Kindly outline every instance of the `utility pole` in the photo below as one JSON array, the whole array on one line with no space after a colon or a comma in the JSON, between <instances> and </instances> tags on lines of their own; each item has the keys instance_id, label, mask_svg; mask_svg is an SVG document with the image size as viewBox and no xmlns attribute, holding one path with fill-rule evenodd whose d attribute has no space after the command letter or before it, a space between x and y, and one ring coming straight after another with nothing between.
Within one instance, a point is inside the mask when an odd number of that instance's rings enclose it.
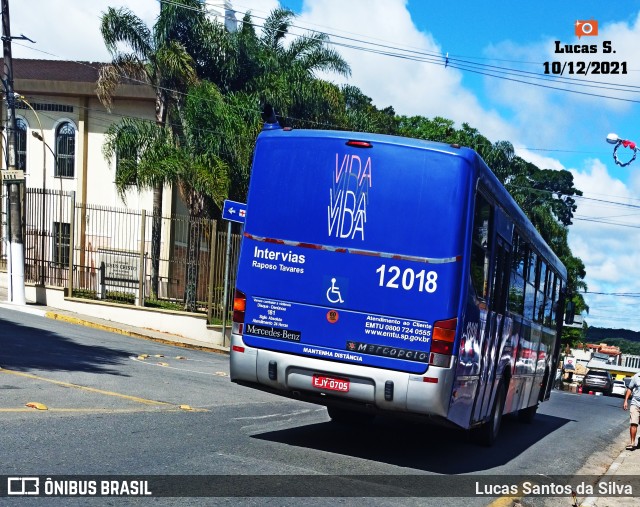
<instances>
[{"instance_id":1,"label":"utility pole","mask_svg":"<svg viewBox=\"0 0 640 507\"><path fill-rule=\"evenodd\" d=\"M15 112L15 95L13 87L13 76L9 8L9 0L0 0L2 11L2 33L4 64L3 69L3 82L5 89L7 105L7 147L8 169L4 179L8 179L9 222L10 258L10 301L16 304L22 305L26 304L24 277L24 244L22 230L22 213L20 181L24 181L24 174L16 170L16 135Z\"/></svg>"}]
</instances>

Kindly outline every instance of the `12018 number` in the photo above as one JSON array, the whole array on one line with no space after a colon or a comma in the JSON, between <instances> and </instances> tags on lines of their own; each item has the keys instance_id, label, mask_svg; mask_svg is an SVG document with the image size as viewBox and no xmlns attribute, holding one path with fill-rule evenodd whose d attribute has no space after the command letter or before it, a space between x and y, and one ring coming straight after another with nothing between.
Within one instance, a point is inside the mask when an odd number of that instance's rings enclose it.
<instances>
[{"instance_id":1,"label":"12018 number","mask_svg":"<svg viewBox=\"0 0 640 507\"><path fill-rule=\"evenodd\" d=\"M380 274L379 281L379 286L396 289L401 287L405 290L412 290L415 286L419 292L425 291L429 293L435 292L437 288L437 273L434 271L428 271L422 270L416 273L413 269L408 268L403 271L398 266L391 266L387 268L386 265L382 265L375 271Z\"/></svg>"}]
</instances>

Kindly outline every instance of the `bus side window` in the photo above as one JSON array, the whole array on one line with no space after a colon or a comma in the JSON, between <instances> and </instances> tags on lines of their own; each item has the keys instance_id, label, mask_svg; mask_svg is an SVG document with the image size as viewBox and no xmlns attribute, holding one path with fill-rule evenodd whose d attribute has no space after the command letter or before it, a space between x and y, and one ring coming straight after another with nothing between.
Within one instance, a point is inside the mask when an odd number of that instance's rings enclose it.
<instances>
[{"instance_id":1,"label":"bus side window","mask_svg":"<svg viewBox=\"0 0 640 507\"><path fill-rule=\"evenodd\" d=\"M552 312L553 303L554 297L553 291L554 287L554 280L555 276L554 272L548 269L547 274L547 278L545 286L546 295L545 299L544 316L544 324L547 326L551 326L553 321Z\"/></svg>"},{"instance_id":2,"label":"bus side window","mask_svg":"<svg viewBox=\"0 0 640 507\"><path fill-rule=\"evenodd\" d=\"M529 253L526 272L527 272L527 277L525 287L524 317L529 320L533 321L535 317L535 308L536 282L536 276L537 257L536 253L530 250Z\"/></svg>"},{"instance_id":3,"label":"bus side window","mask_svg":"<svg viewBox=\"0 0 640 507\"><path fill-rule=\"evenodd\" d=\"M554 298L552 308L552 321L555 325L557 317L563 315L563 309L559 307L560 298L561 294L560 294L562 287L562 282L560 277L556 276L555 280L554 289Z\"/></svg>"},{"instance_id":4,"label":"bus side window","mask_svg":"<svg viewBox=\"0 0 640 507\"><path fill-rule=\"evenodd\" d=\"M471 263L470 270L472 283L478 298L486 300L488 294L490 247L489 243L491 218L491 206L487 200L478 192L476 199L473 230Z\"/></svg>"},{"instance_id":5,"label":"bus side window","mask_svg":"<svg viewBox=\"0 0 640 507\"><path fill-rule=\"evenodd\" d=\"M511 272L510 267L510 250L508 245L499 236L496 239L494 276L491 291L491 310L504 315L507 305L508 296L507 292Z\"/></svg>"},{"instance_id":6,"label":"bus side window","mask_svg":"<svg viewBox=\"0 0 640 507\"><path fill-rule=\"evenodd\" d=\"M540 256L538 259L538 265L536 283L536 309L535 314L536 322L543 323L544 319L545 297L545 285L547 274L547 268L546 263Z\"/></svg>"},{"instance_id":7,"label":"bus side window","mask_svg":"<svg viewBox=\"0 0 640 507\"><path fill-rule=\"evenodd\" d=\"M525 258L526 249L525 244L516 233L513 242L512 264L511 275L511 280L508 297L508 308L510 312L520 315L523 313L525 283L523 278Z\"/></svg>"}]
</instances>

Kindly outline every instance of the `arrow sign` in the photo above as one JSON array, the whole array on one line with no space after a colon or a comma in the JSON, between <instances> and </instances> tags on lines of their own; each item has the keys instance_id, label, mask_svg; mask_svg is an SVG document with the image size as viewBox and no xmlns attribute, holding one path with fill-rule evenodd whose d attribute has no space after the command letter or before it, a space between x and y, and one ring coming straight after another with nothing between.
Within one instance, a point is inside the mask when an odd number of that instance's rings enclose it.
<instances>
[{"instance_id":1,"label":"arrow sign","mask_svg":"<svg viewBox=\"0 0 640 507\"><path fill-rule=\"evenodd\" d=\"M244 223L246 215L246 204L233 201L229 200L225 200L223 208L222 218L226 220L235 222Z\"/></svg>"}]
</instances>

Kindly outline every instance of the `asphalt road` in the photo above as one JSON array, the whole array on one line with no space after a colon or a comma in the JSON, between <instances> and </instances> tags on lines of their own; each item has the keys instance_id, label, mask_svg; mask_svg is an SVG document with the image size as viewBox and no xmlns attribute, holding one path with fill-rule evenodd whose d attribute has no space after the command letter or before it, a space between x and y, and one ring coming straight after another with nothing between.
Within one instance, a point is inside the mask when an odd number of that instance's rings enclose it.
<instances>
[{"instance_id":1,"label":"asphalt road","mask_svg":"<svg viewBox=\"0 0 640 507\"><path fill-rule=\"evenodd\" d=\"M260 475L271 475L285 494L303 496L315 486L342 498L331 502L343 505L390 505L485 506L496 498L490 495L471 498L399 498L382 496L397 486L420 485L429 477L451 474L510 476L570 475L577 472L601 474L613 459L611 445L628 426L620 399L554 392L550 401L542 405L534 425L525 425L506 417L498 443L491 450L473 445L462 432L381 419L369 426L353 429L331 423L324 408L277 397L232 384L228 377L228 357L159 344L2 309L0 311L0 475L87 475L176 476L215 475L214 487L251 490ZM47 498L47 505L169 505L327 505L327 498L193 498ZM351 498L347 496L368 490L368 495L380 493L377 498ZM32 401L47 406L46 411L24 406ZM455 481L446 480L447 496L455 490ZM307 484L301 476L326 476ZM248 475L246 482L238 481L240 475Z\"/></svg>"}]
</instances>

